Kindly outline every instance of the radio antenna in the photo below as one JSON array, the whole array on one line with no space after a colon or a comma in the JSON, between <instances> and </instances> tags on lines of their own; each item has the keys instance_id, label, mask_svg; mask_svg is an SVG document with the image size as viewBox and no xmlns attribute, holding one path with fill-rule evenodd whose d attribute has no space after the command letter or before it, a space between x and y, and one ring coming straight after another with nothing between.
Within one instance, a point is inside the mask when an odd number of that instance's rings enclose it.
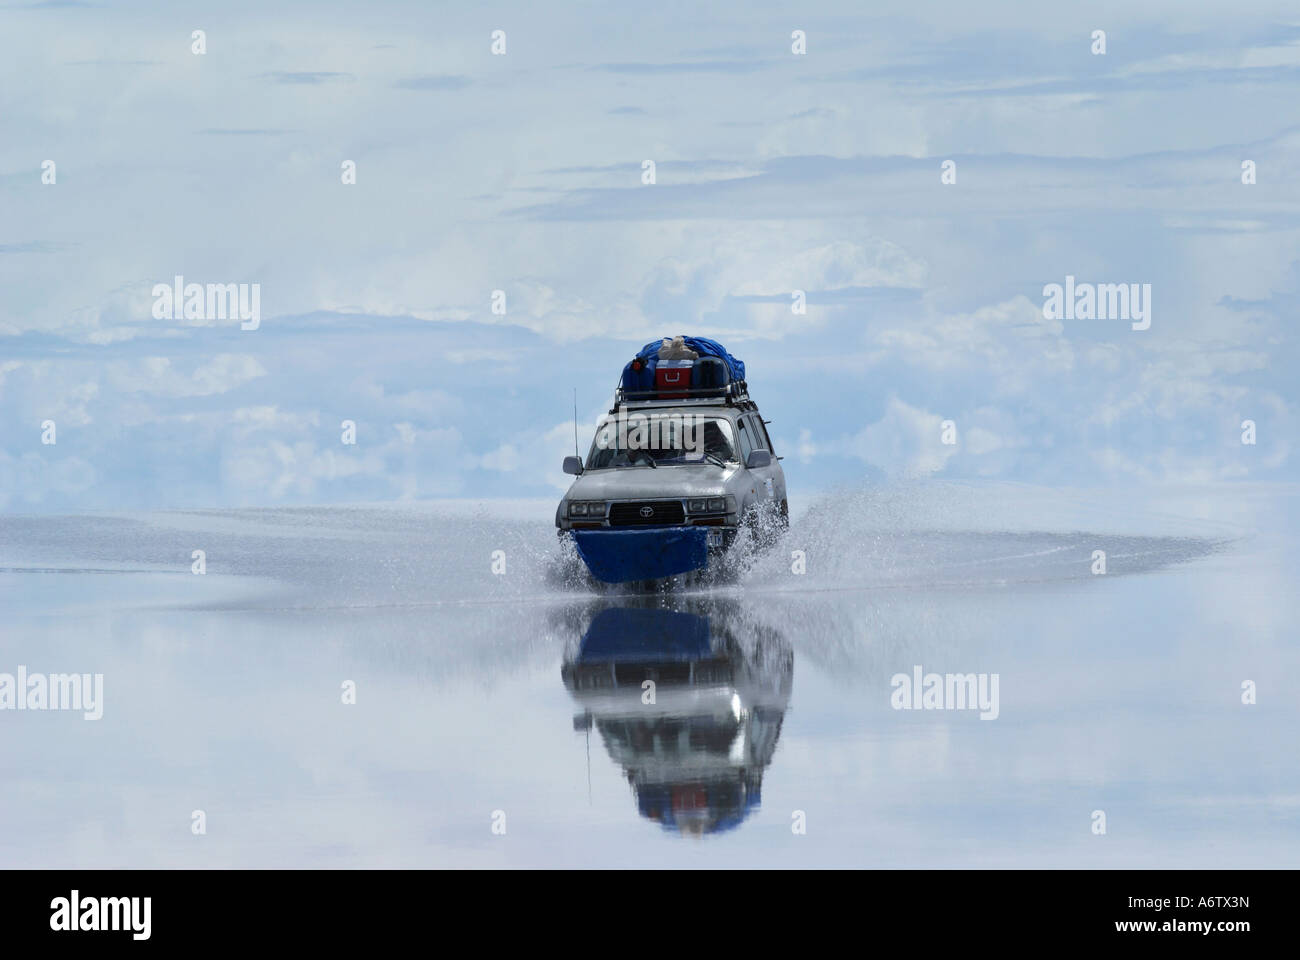
<instances>
[{"instance_id":1,"label":"radio antenna","mask_svg":"<svg viewBox=\"0 0 1300 960\"><path fill-rule=\"evenodd\" d=\"M576 385L574 388L574 430L575 456L580 457L578 441L578 423L577 404Z\"/></svg>"}]
</instances>

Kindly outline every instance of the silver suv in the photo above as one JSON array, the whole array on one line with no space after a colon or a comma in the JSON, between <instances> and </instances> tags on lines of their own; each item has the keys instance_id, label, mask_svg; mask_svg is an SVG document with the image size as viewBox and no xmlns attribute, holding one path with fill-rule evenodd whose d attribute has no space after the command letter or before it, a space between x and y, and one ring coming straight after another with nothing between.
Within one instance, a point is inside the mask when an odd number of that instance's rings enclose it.
<instances>
[{"instance_id":1,"label":"silver suv","mask_svg":"<svg viewBox=\"0 0 1300 960\"><path fill-rule=\"evenodd\" d=\"M576 477L556 510L556 525L561 535L571 534L585 563L596 577L607 582L659 579L707 566L710 558L728 547L739 530L748 525L766 534L789 523L784 473L756 404L749 397L742 380L711 396L668 400L626 400L620 390L611 411L598 427L585 463L576 456L566 457L562 469Z\"/></svg>"}]
</instances>

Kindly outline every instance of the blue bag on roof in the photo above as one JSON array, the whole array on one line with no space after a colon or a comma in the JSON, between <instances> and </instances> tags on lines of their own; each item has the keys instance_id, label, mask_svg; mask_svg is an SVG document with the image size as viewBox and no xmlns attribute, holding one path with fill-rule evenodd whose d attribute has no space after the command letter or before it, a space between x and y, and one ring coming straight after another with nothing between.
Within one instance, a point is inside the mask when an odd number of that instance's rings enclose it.
<instances>
[{"instance_id":1,"label":"blue bag on roof","mask_svg":"<svg viewBox=\"0 0 1300 960\"><path fill-rule=\"evenodd\" d=\"M717 357L704 355L699 357L694 364L692 386L699 390L721 390L726 387L730 379L729 368L725 361Z\"/></svg>"},{"instance_id":2,"label":"blue bag on roof","mask_svg":"<svg viewBox=\"0 0 1300 960\"><path fill-rule=\"evenodd\" d=\"M621 384L624 391L631 393L651 393L655 391L656 369L658 360L657 355L649 357L638 357L626 364L622 375Z\"/></svg>"},{"instance_id":3,"label":"blue bag on roof","mask_svg":"<svg viewBox=\"0 0 1300 960\"><path fill-rule=\"evenodd\" d=\"M745 363L730 354L722 345L711 339L695 337L683 336L684 344L702 356L711 356L719 358L728 366L731 380L745 380ZM662 342L662 338L646 345L636 356L641 359L657 358ZM650 378L653 382L653 371Z\"/></svg>"}]
</instances>

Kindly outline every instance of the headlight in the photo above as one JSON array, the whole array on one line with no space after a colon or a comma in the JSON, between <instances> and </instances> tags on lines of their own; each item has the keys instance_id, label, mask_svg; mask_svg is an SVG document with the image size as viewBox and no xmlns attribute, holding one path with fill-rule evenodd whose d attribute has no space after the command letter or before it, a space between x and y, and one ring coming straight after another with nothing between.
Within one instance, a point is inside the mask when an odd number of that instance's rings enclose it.
<instances>
[{"instance_id":1,"label":"headlight","mask_svg":"<svg viewBox=\"0 0 1300 960\"><path fill-rule=\"evenodd\" d=\"M569 517L575 517L579 516L586 517L598 517L603 518L605 514L605 501L571 501L569 505Z\"/></svg>"},{"instance_id":2,"label":"headlight","mask_svg":"<svg viewBox=\"0 0 1300 960\"><path fill-rule=\"evenodd\" d=\"M687 508L689 514L711 514L727 512L729 505L728 498L719 497L704 499L691 499L687 501Z\"/></svg>"},{"instance_id":3,"label":"headlight","mask_svg":"<svg viewBox=\"0 0 1300 960\"><path fill-rule=\"evenodd\" d=\"M587 506L586 502L572 501L569 505L569 516L586 516L587 512Z\"/></svg>"}]
</instances>

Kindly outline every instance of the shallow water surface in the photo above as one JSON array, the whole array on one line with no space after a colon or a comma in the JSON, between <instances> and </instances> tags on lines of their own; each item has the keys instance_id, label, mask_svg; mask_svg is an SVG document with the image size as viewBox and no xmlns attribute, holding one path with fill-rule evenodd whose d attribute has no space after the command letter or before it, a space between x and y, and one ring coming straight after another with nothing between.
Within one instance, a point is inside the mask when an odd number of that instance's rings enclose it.
<instances>
[{"instance_id":1,"label":"shallow water surface","mask_svg":"<svg viewBox=\"0 0 1300 960\"><path fill-rule=\"evenodd\" d=\"M86 721L78 711L0 710L5 779L0 787L0 864L11 867L290 866L1294 866L1298 852L1297 687L1294 491L1258 490L1228 506L1218 495L1100 500L1005 487L938 488L828 495L799 513L787 538L767 554L743 557L719 583L660 593L596 588L571 575L544 510L444 509L438 505L205 511L125 516L0 518L0 671L103 674L103 719ZM917 672L996 680L996 708L940 696L946 709L899 709L898 678ZM206 551L206 574L191 573L192 551ZM1242 704L1244 681L1257 684L1257 704ZM1094 550L1106 551L1107 572L1094 575ZM504 551L505 574L491 573L495 550ZM201 809L207 833L190 829Z\"/></svg>"}]
</instances>

